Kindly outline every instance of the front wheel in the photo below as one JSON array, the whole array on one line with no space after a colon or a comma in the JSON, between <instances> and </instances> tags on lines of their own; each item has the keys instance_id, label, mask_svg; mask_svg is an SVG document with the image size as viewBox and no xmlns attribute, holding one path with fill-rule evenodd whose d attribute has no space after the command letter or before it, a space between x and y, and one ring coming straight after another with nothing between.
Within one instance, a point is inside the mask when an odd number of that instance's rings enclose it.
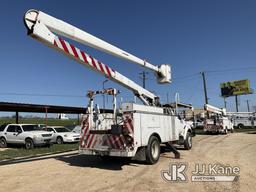
<instances>
[{"instance_id":1,"label":"front wheel","mask_svg":"<svg viewBox=\"0 0 256 192\"><path fill-rule=\"evenodd\" d=\"M56 143L59 144L63 144L63 140L62 137L57 137Z\"/></svg>"},{"instance_id":2,"label":"front wheel","mask_svg":"<svg viewBox=\"0 0 256 192\"><path fill-rule=\"evenodd\" d=\"M192 136L190 132L187 132L187 134L186 138L184 142L184 149L189 150L192 148Z\"/></svg>"},{"instance_id":3,"label":"front wheel","mask_svg":"<svg viewBox=\"0 0 256 192\"><path fill-rule=\"evenodd\" d=\"M25 148L28 149L33 149L34 147L34 143L32 139L28 138L27 140L26 138L25 144Z\"/></svg>"},{"instance_id":4,"label":"front wheel","mask_svg":"<svg viewBox=\"0 0 256 192\"><path fill-rule=\"evenodd\" d=\"M154 164L158 162L160 155L160 143L157 137L153 136L151 136L148 143L146 151L146 162L149 164Z\"/></svg>"},{"instance_id":5,"label":"front wheel","mask_svg":"<svg viewBox=\"0 0 256 192\"><path fill-rule=\"evenodd\" d=\"M1 138L0 141L0 148L6 148L7 147L7 143L5 138Z\"/></svg>"}]
</instances>

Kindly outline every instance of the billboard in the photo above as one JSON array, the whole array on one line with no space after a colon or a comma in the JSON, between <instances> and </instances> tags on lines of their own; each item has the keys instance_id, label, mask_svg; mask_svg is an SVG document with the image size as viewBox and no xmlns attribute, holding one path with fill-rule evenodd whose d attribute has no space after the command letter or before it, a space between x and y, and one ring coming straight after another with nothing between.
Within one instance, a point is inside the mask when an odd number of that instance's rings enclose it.
<instances>
[{"instance_id":1,"label":"billboard","mask_svg":"<svg viewBox=\"0 0 256 192\"><path fill-rule=\"evenodd\" d=\"M240 80L225 82L220 84L221 90L221 96L223 97L227 97L231 96L240 95L250 94L251 92L250 83L248 79L244 79L246 80Z\"/></svg>"}]
</instances>

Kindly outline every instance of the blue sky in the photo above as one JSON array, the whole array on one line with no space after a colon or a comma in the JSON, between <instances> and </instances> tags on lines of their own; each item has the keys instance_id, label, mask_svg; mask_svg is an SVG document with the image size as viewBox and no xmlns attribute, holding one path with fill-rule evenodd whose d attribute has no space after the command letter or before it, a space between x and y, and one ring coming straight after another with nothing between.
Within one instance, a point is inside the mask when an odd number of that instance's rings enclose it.
<instances>
[{"instance_id":1,"label":"blue sky","mask_svg":"<svg viewBox=\"0 0 256 192\"><path fill-rule=\"evenodd\" d=\"M23 15L28 9L35 8L72 24L131 53L156 65L166 63L171 64L173 69L173 83L169 85L157 85L153 73L149 71L148 80L146 84L147 88L156 92L165 103L168 94L170 100L174 100L174 94L178 91L183 102L192 104L197 108L203 106L204 100L200 71L212 71L230 69L232 71L214 72L206 73L209 101L213 105L223 107L223 100L220 96L219 84L225 81L250 78L252 88L255 89L256 57L256 1L218 0L213 1L207 0L176 0L167 0L157 1L143 0L137 1L133 0L125 1L112 0L104 1L97 0L79 1L14 1L1 1L0 15L1 31L0 64L1 68L0 83L0 101L77 106L87 106L86 91L92 89L96 90L102 88L103 77L68 58L34 40L26 35L27 31L23 23ZM84 46L79 44L80 48L121 73L141 84L139 74L143 69L136 65ZM246 110L246 100L249 99L251 105L256 105L255 95L248 95L239 97L241 112ZM106 83L106 87L115 87L120 89L125 100L132 100L132 93L110 81ZM228 98L228 111L235 111L234 98ZM61 95L59 96L33 96L16 94L24 94ZM251 69L237 69L251 67ZM99 98L100 103L103 98Z\"/></svg>"}]
</instances>

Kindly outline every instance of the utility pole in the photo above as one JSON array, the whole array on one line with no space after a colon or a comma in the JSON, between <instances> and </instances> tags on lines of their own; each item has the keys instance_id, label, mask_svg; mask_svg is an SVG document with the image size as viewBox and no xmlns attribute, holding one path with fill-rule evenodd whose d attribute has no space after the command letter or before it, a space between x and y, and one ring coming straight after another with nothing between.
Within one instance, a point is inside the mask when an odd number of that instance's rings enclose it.
<instances>
[{"instance_id":1,"label":"utility pole","mask_svg":"<svg viewBox=\"0 0 256 192\"><path fill-rule=\"evenodd\" d=\"M249 113L250 111L249 100L246 100L247 104L247 109Z\"/></svg>"},{"instance_id":2,"label":"utility pole","mask_svg":"<svg viewBox=\"0 0 256 192\"><path fill-rule=\"evenodd\" d=\"M206 81L205 76L205 72L201 72L201 73L203 80L204 93L205 99L205 104L208 104L208 100L207 91Z\"/></svg>"},{"instance_id":3,"label":"utility pole","mask_svg":"<svg viewBox=\"0 0 256 192\"><path fill-rule=\"evenodd\" d=\"M227 104L226 97L223 97L224 101L224 108L226 109L227 108Z\"/></svg>"},{"instance_id":4,"label":"utility pole","mask_svg":"<svg viewBox=\"0 0 256 192\"><path fill-rule=\"evenodd\" d=\"M235 99L236 107L236 112L238 112L239 111L238 106L238 97L239 96L235 95Z\"/></svg>"},{"instance_id":5,"label":"utility pole","mask_svg":"<svg viewBox=\"0 0 256 192\"><path fill-rule=\"evenodd\" d=\"M138 74L142 75L142 78L141 76L143 83L143 88L145 88L145 83L148 78L145 76L149 73L144 71L143 72Z\"/></svg>"}]
</instances>

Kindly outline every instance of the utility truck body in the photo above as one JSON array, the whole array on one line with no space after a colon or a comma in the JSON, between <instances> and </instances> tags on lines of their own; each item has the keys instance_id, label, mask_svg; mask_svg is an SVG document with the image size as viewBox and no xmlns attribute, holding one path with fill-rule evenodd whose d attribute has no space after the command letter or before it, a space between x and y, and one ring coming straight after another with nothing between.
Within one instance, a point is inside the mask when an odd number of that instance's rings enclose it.
<instances>
[{"instance_id":1,"label":"utility truck body","mask_svg":"<svg viewBox=\"0 0 256 192\"><path fill-rule=\"evenodd\" d=\"M109 67L75 46L71 44L57 35L62 36L112 55L132 62L154 72L156 76L158 83L162 84L171 82L171 67L167 64L163 64L156 66L98 38L61 20L55 18L47 14L37 10L31 9L25 13L24 22L28 30L28 35L41 42L94 71L132 91L141 101L143 105L132 103L124 103L118 110L116 102L116 96L119 92L115 89L106 89L99 91L88 91L87 95L89 99L88 112L83 118L81 129L81 133L80 146L79 150L81 154L87 154L105 156L115 156L130 157L141 156L150 164L156 163L160 155L160 143L166 144L173 150L176 158L179 158L179 153L171 144L179 142L179 131L184 128L184 122L174 113L172 109L161 104L158 96L154 93L140 86L130 79ZM113 110L109 113L100 113L98 105L93 106L93 99L96 94L107 94L113 96ZM190 138L190 145L189 149L193 145ZM188 136L184 134L184 139Z\"/></svg>"},{"instance_id":2,"label":"utility truck body","mask_svg":"<svg viewBox=\"0 0 256 192\"><path fill-rule=\"evenodd\" d=\"M227 131L233 132L234 127L232 122L226 115L226 109L221 109L207 104L206 103L205 108L207 114L206 117L204 121L204 131L210 133L219 133L226 134L229 132Z\"/></svg>"},{"instance_id":3,"label":"utility truck body","mask_svg":"<svg viewBox=\"0 0 256 192\"><path fill-rule=\"evenodd\" d=\"M180 120L174 115L165 114L163 108L141 105L133 103L124 103L122 106L122 113L118 119L116 124L107 121L101 121L100 127L98 121L105 118L95 118L95 114L85 115L82 128L82 137L79 149L80 153L94 155L108 155L113 156L134 157L139 148L146 147L149 143L150 137L154 136L162 143L166 143L172 141L179 141L179 136L178 127L181 126ZM108 114L99 114L99 116L105 116Z\"/></svg>"}]
</instances>

